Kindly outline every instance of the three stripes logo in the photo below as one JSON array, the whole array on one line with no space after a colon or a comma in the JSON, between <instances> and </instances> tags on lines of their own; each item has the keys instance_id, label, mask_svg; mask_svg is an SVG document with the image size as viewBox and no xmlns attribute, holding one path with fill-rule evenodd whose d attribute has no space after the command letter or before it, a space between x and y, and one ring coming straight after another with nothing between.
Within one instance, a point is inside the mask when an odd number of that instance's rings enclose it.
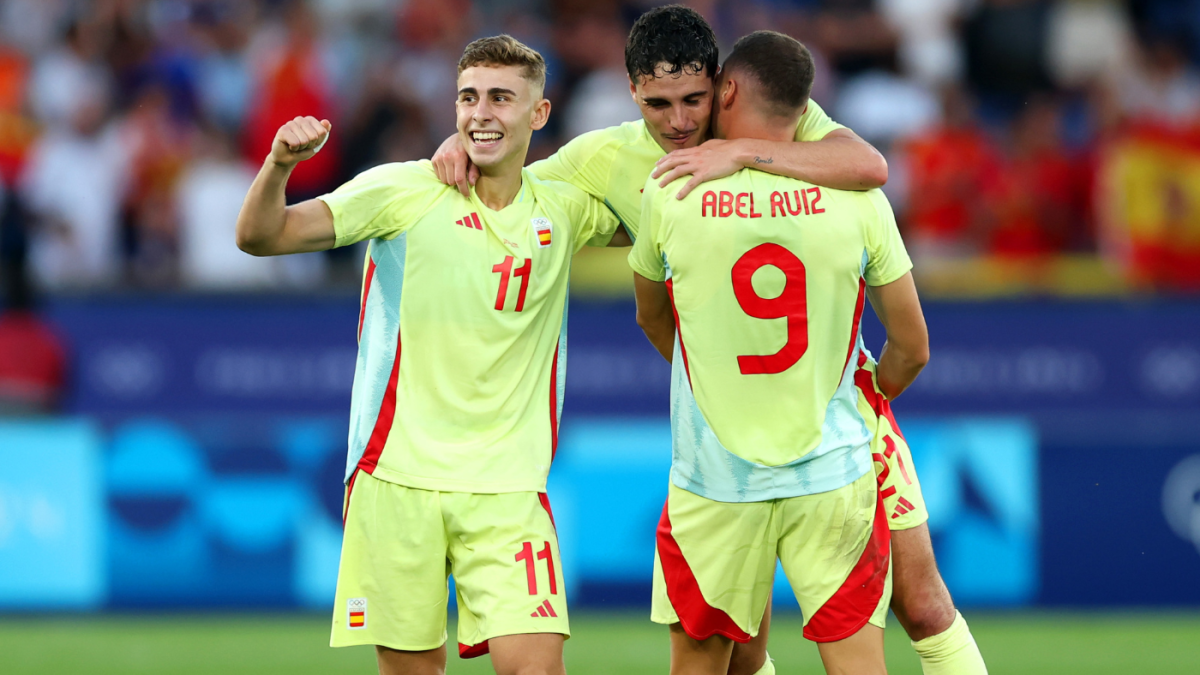
<instances>
[{"instance_id":1,"label":"three stripes logo","mask_svg":"<svg viewBox=\"0 0 1200 675\"><path fill-rule=\"evenodd\" d=\"M468 216L456 221L455 224L473 229L482 230L482 225L477 213L473 212Z\"/></svg>"},{"instance_id":2,"label":"three stripes logo","mask_svg":"<svg viewBox=\"0 0 1200 675\"><path fill-rule=\"evenodd\" d=\"M353 630L365 629L367 626L367 598L352 598L347 600L347 628Z\"/></svg>"},{"instance_id":3,"label":"three stripes logo","mask_svg":"<svg viewBox=\"0 0 1200 675\"><path fill-rule=\"evenodd\" d=\"M557 618L557 615L547 598L531 615L530 617Z\"/></svg>"},{"instance_id":4,"label":"three stripes logo","mask_svg":"<svg viewBox=\"0 0 1200 675\"><path fill-rule=\"evenodd\" d=\"M897 518L901 515L907 514L915 509L914 505L905 498L904 497L900 497L894 513L892 514L891 518L893 519Z\"/></svg>"}]
</instances>

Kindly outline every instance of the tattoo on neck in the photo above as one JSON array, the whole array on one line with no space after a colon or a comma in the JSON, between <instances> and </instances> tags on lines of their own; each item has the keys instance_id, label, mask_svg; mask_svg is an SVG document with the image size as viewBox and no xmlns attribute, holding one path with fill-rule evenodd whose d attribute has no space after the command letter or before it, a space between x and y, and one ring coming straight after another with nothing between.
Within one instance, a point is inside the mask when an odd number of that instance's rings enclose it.
<instances>
[{"instance_id":1,"label":"tattoo on neck","mask_svg":"<svg viewBox=\"0 0 1200 675\"><path fill-rule=\"evenodd\" d=\"M762 158L757 155L754 159L754 164L772 164L774 159L769 157L767 158Z\"/></svg>"}]
</instances>

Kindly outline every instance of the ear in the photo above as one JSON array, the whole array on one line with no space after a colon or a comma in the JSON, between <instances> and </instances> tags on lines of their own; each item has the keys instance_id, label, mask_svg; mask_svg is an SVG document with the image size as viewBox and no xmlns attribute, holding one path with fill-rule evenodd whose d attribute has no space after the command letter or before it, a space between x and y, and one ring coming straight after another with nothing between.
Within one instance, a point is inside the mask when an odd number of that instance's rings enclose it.
<instances>
[{"instance_id":1,"label":"ear","mask_svg":"<svg viewBox=\"0 0 1200 675\"><path fill-rule=\"evenodd\" d=\"M730 110L735 103L739 94L738 83L733 79L727 76L722 86L722 90L717 94L720 107L724 110Z\"/></svg>"},{"instance_id":2,"label":"ear","mask_svg":"<svg viewBox=\"0 0 1200 675\"><path fill-rule=\"evenodd\" d=\"M636 85L631 78L629 81L629 88L630 94L635 104L638 104Z\"/></svg>"},{"instance_id":3,"label":"ear","mask_svg":"<svg viewBox=\"0 0 1200 675\"><path fill-rule=\"evenodd\" d=\"M531 129L535 131L541 129L547 124L551 108L551 102L545 98L540 98L534 105L533 114L531 120Z\"/></svg>"}]
</instances>

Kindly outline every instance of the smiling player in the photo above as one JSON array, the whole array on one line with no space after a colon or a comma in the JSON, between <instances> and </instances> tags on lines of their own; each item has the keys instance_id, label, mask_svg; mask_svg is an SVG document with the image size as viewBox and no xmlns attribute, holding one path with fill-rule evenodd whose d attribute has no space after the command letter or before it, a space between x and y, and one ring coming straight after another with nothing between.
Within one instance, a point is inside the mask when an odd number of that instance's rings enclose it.
<instances>
[{"instance_id":1,"label":"smiling player","mask_svg":"<svg viewBox=\"0 0 1200 675\"><path fill-rule=\"evenodd\" d=\"M557 537L544 487L555 448L564 385L567 282L571 257L584 243L605 244L619 226L616 218L599 202L569 184L540 180L523 168L532 132L546 124L551 104L542 97L546 68L540 55L507 35L471 42L459 62L457 116L459 138L482 175L467 197L438 181L429 162L392 163L364 172L329 195L284 208L284 185L295 164L314 155L329 132L329 123L301 117L282 127L238 217L238 246L258 256L313 251L370 240L359 327L360 343L352 399L344 538L331 637L332 646L375 644L381 674L444 674L446 658L447 576L454 574L458 596L460 656L489 653L498 674L562 675L562 643L569 631Z\"/></svg>"},{"instance_id":2,"label":"smiling player","mask_svg":"<svg viewBox=\"0 0 1200 675\"><path fill-rule=\"evenodd\" d=\"M632 94L642 113L642 120L583 134L566 145L553 156L529 167L538 176L570 182L603 201L620 217L629 235L638 236L641 223L642 192L646 176L652 174L662 186L684 175L692 176L675 195L682 198L699 183L729 175L745 167L807 181L813 185L853 190L880 187L887 179L887 168L882 156L850 131L830 119L812 99L800 117L791 141L744 138L708 140L718 60L716 37L698 12L674 4L650 10L637 20L626 44L626 62ZM889 396L897 393L894 384L877 376L875 362L863 352L854 376L860 411L874 431L877 462L892 539L894 590L892 608L920 657L925 675L979 675L987 670L965 620L959 614L936 566L927 523L927 513L909 450L890 409ZM769 602L760 631L750 643L735 646L729 672L733 675L774 672L766 654L770 609ZM433 159L440 178L467 191L475 174L456 136L449 138Z\"/></svg>"}]
</instances>

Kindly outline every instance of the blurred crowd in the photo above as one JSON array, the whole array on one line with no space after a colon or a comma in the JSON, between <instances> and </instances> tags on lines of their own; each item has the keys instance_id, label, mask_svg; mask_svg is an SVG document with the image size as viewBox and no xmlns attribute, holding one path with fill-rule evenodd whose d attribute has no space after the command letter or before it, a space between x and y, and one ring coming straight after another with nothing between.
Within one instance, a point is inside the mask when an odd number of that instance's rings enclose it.
<instances>
[{"instance_id":1,"label":"blurred crowd","mask_svg":"<svg viewBox=\"0 0 1200 675\"><path fill-rule=\"evenodd\" d=\"M463 46L474 37L507 31L545 54L549 66L548 96L555 106L549 127L536 135L532 159L545 156L578 133L637 118L623 64L623 44L632 21L654 2L624 0L0 0L0 265L27 267L37 287L49 291L119 288L311 288L356 282L362 257L355 252L255 259L236 250L232 228L240 203L280 124L298 114L331 119L335 131L323 152L299 167L288 187L294 201L316 196L377 163L428 157L454 129L455 64ZM1190 138L1200 123L1200 0L702 0L691 4L709 19L726 49L745 32L770 26L806 42L819 61L814 100L886 154L890 167L889 193L914 256L1030 258L1123 249L1122 236L1106 237L1106 147L1134 123ZM1200 238L1190 188L1178 189L1178 236Z\"/></svg>"}]
</instances>

